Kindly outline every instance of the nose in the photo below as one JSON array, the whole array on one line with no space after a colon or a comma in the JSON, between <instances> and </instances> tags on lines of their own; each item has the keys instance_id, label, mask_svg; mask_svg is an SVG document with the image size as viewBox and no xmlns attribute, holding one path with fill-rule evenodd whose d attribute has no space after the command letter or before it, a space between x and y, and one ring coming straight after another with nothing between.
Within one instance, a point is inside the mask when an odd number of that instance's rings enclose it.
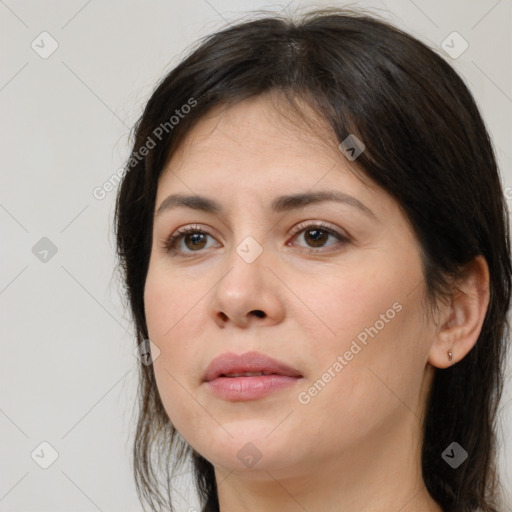
<instances>
[{"instance_id":1,"label":"nose","mask_svg":"<svg viewBox=\"0 0 512 512\"><path fill-rule=\"evenodd\" d=\"M220 278L214 287L212 299L210 305L210 312L219 327L226 328L231 324L239 327L248 328L253 324L269 326L281 322L285 314L283 285L276 277L276 263L268 250L264 250L253 260L247 258L243 252L239 252L234 248L227 261Z\"/></svg>"}]
</instances>

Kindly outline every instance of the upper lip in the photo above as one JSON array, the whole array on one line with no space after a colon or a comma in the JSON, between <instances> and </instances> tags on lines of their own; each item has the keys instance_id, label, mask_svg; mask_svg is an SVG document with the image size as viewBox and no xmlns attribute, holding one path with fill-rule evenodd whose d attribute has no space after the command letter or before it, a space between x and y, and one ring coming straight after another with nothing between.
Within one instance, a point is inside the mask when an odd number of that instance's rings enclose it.
<instances>
[{"instance_id":1,"label":"upper lip","mask_svg":"<svg viewBox=\"0 0 512 512\"><path fill-rule=\"evenodd\" d=\"M285 376L302 377L299 371L284 363L259 352L251 351L243 354L225 353L218 356L213 359L208 366L203 377L204 382L210 381L224 374L252 372L267 372Z\"/></svg>"}]
</instances>

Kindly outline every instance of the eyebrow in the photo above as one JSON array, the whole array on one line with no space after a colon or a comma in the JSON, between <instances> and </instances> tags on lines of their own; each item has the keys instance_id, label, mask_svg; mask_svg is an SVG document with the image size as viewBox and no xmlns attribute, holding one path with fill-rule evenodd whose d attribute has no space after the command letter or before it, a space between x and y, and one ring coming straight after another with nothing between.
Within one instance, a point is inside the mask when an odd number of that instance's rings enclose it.
<instances>
[{"instance_id":1,"label":"eyebrow","mask_svg":"<svg viewBox=\"0 0 512 512\"><path fill-rule=\"evenodd\" d=\"M323 191L300 193L276 197L271 204L271 209L275 213L287 212L294 209L298 209L310 205L329 201L343 203L356 208L374 220L378 220L374 212L360 201L354 197L338 191L325 190ZM191 196L176 194L172 194L163 200L155 213L155 217L171 209L179 207L184 207L203 211L208 213L219 214L223 213L223 209L221 204L215 200L202 196L195 195Z\"/></svg>"}]
</instances>

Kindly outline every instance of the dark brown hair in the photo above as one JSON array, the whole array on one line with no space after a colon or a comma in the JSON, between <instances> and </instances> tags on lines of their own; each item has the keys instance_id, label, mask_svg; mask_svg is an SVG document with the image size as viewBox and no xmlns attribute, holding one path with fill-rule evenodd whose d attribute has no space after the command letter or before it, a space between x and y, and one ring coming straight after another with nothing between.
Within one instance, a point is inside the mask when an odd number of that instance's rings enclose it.
<instances>
[{"instance_id":1,"label":"dark brown hair","mask_svg":"<svg viewBox=\"0 0 512 512\"><path fill-rule=\"evenodd\" d=\"M433 306L450 291L450 280L461 276L465 265L480 253L487 259L490 275L490 301L477 343L463 359L445 370L436 369L424 420L422 467L426 487L445 512L499 512L499 483L496 467L496 434L497 410L503 385L511 279L508 215L491 141L471 93L454 69L434 50L385 21L361 11L333 8L307 12L298 18L268 14L239 22L202 39L194 50L162 80L150 98L134 129L134 144L117 197L115 216L118 256L139 343L148 338L143 296L151 248L154 209L159 176L168 158L198 120L214 106L231 105L270 91L279 91L298 112L297 99L303 100L330 126L339 143L353 133L367 146L356 162L365 174L396 199L415 231L421 249L428 302ZM175 470L191 455L197 487L204 511L219 511L213 465L187 445L170 422L159 397L152 365L140 365L139 412L133 455L135 477L141 502L173 510L170 495L171 461ZM440 455L455 440L470 454L467 462L453 470Z\"/></svg>"}]
</instances>

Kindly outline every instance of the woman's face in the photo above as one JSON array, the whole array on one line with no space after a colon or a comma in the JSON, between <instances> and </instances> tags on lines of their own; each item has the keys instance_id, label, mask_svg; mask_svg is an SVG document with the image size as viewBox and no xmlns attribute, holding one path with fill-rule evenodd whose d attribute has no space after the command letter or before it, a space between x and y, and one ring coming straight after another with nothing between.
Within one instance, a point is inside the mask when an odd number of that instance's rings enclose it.
<instances>
[{"instance_id":1,"label":"woman's face","mask_svg":"<svg viewBox=\"0 0 512 512\"><path fill-rule=\"evenodd\" d=\"M367 179L366 185L349 170L358 163L347 159L326 131L314 133L278 115L265 95L243 102L220 113L218 109L198 123L168 163L158 184L156 211L170 194L204 197L219 204L217 214L188 206L169 205L155 216L151 256L144 297L149 337L161 352L153 363L158 389L169 418L186 441L217 468L257 475L259 470L271 470L284 477L349 463L354 468L382 452L379 447L413 446L420 433L420 417L433 370L427 363L434 333L425 320L424 287L418 242L394 199ZM301 377L286 380L287 385L263 396L257 394L220 396L203 377L211 360L224 353L241 354L255 350L294 368ZM345 201L328 200L299 204L282 200L276 210L271 207L277 197L300 194L317 194L320 190L353 198ZM169 252L164 247L168 238L187 225L196 231L183 235ZM238 383L252 378L239 376Z\"/></svg>"}]
</instances>

